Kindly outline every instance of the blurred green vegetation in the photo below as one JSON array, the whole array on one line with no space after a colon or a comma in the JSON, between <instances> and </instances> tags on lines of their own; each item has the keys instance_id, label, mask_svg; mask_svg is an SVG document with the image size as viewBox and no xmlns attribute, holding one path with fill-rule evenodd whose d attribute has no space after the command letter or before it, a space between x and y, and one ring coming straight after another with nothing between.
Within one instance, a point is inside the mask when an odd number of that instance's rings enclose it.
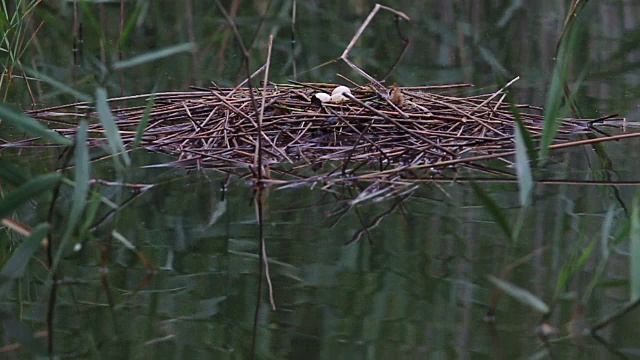
<instances>
[{"instance_id":1,"label":"blurred green vegetation","mask_svg":"<svg viewBox=\"0 0 640 360\"><path fill-rule=\"evenodd\" d=\"M0 231L0 296L4 354L25 358L46 354L47 315L53 311L53 354L71 358L245 358L250 348L259 262L254 209L250 206L251 188L236 179L220 190L226 179L217 173L143 167L168 158L140 150L123 153L106 97L210 85L233 86L246 75L240 65L241 55L229 27L210 1L22 1L2 3L0 58L3 68L0 89L6 102L25 107L53 105L87 99L96 103L107 134L104 148L90 149L84 145L82 130L73 144L6 105L0 105L0 218L11 215ZM600 324L621 311L625 316L600 331L615 348L638 353L640 345L633 333L637 312L623 312L638 295L638 204L633 187L537 184L528 198L519 196L518 185L487 182L470 187L460 183L427 184L353 244L342 245L395 204L389 201L348 208L349 188L343 194L299 189L269 189L266 201L266 236L278 311L270 312L265 298L258 326L257 358L410 357L510 358L549 351L555 357L585 359L583 350L562 339L542 351L532 334L542 318L558 328L561 336L576 335L565 330L582 305L582 329ZM413 21L398 25L410 47L386 81L406 85L471 82L482 92L519 75L511 96L519 102L541 105L560 98L559 77L567 80L584 115L594 117L613 111L630 118L637 115L639 92L637 71L640 6L630 1L592 1L582 9L558 76L555 49L569 5L565 2L531 1L396 1L385 4L408 14ZM341 54L375 1L296 1L295 46L292 51L292 1L231 1L223 2L251 50L250 66L255 70L264 63L268 34L275 34L272 81L342 82L337 72L357 82L365 82L341 62L331 62ZM558 179L637 180L638 143L631 141L606 147L616 170L602 165L598 157L582 148L553 154L539 171ZM356 64L378 79L386 74L403 48L393 17L381 11L349 56ZM23 131L67 147L25 149L2 146L21 137ZM496 288L487 276L499 277L498 287L521 301L492 301ZM613 354L590 338L584 338L593 359ZM483 324L481 318L494 306L498 325ZM541 302L552 311L544 316L522 309L545 309ZM56 303L50 303L52 281L56 281ZM40 244L47 237L53 246L48 253ZM156 269L150 281L147 261ZM155 185L143 190L127 184ZM533 158L523 143L520 152ZM20 224L32 230L20 235ZM109 159L90 161L109 153Z\"/></svg>"}]
</instances>

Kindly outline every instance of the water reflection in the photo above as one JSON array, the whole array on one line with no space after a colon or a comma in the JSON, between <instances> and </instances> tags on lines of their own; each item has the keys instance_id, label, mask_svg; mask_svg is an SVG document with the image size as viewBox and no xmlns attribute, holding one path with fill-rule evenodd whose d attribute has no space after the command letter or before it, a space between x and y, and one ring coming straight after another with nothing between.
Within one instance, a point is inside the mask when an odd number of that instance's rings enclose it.
<instances>
[{"instance_id":1,"label":"water reflection","mask_svg":"<svg viewBox=\"0 0 640 360\"><path fill-rule=\"evenodd\" d=\"M359 205L345 213L338 211L344 203L332 193L299 188L269 191L265 199L265 234L277 311L270 311L266 294L262 301L257 333L257 356L308 357L362 356L386 357L396 353L406 357L471 357L508 358L540 351L535 331L542 316L506 296L498 303L496 328L482 322L495 290L487 280L486 275L502 276L510 266L509 280L549 302L564 262L596 238L608 205L601 203L603 189L586 186L541 186L516 244L496 231L496 226L468 186L453 183L423 186L357 241L345 247L354 234L396 205L393 200ZM60 347L82 353L180 357L238 356L249 350L256 299L258 260L257 230L250 186L232 180L223 196L221 185L227 180L213 173L187 173L176 171L139 170L124 175L123 181L157 178L159 184L116 214L107 228L117 228L158 270L147 287L139 288L148 271L134 252L100 231L84 251L64 261L61 270L74 281L61 287L56 316ZM549 322L561 330L570 321L578 298L593 276L595 264L582 270L567 289L563 289ZM602 317L625 296L615 289L602 288L586 305L585 327ZM550 348L555 356L581 357L582 351L608 353L585 337L580 345L564 339ZM517 185L485 185L500 205L517 217ZM109 247L108 290L116 307L109 309L105 288L100 284L102 246ZM611 280L623 276L627 257L618 254L610 261ZM633 323L620 322L603 331L607 338ZM38 301L25 303L27 311L36 322ZM617 338L634 347L635 339Z\"/></svg>"},{"instance_id":2,"label":"water reflection","mask_svg":"<svg viewBox=\"0 0 640 360\"><path fill-rule=\"evenodd\" d=\"M596 358L614 355L589 337L568 340L565 328L593 279L601 279L585 303L583 326L589 328L627 300L629 250L623 230L635 188L590 186L541 184L536 190L534 207L522 214L517 206L517 184L489 183L481 185L507 215L512 226L524 224L515 241L509 240L466 183L423 184L409 199L366 203L342 212L350 195L303 188L269 189L265 198L265 236L277 311L270 311L266 294L261 298L257 335L257 358L403 357L414 358L511 358L548 353L557 358ZM157 184L143 195L109 216L79 253L69 251L59 267L66 281L60 286L55 325L56 353L71 357L243 358L251 349L259 268L256 218L249 184L210 172L189 172L171 169L142 169L144 165L166 162L171 158L137 153L132 170L118 174L107 161L95 165L93 176L121 182ZM482 86L494 85L494 76L521 75L516 94L522 102L544 103L544 90L552 68L555 44L565 11L562 4L538 1L492 8L481 2L399 1L393 6L410 14L413 22L402 25L412 43L401 64L388 80L405 85L470 81ZM85 26L83 54L74 65L68 43L71 1L52 11L61 30L39 33L34 66L89 93L102 81L116 94L148 93L151 89L185 89L187 85L232 84L239 78L238 51L225 23L202 2L163 2L154 7L142 2L134 5L142 14L122 51L125 58L187 40L197 42L198 50L130 70L95 76L95 64L113 62L119 8L103 3L91 7L102 26ZM630 75L637 56L631 46L640 7L629 1L589 4L585 11L585 30L577 55L594 63L577 101L588 115L615 112L630 116L637 105L637 78ZM343 64L314 67L338 56L373 3L354 0L346 5L341 2L298 2L296 65L300 80L335 81L337 71L356 78ZM549 172L561 178L636 179L637 141L606 145L614 166L604 167L590 149L555 154ZM261 27L277 34L274 62L282 66L277 76L286 80L294 72L290 46L290 1L273 1L270 6L232 1L243 36L250 37L263 14L268 14ZM548 322L561 331L547 350L534 334L542 315L504 295L498 303L495 328L482 322L495 290L486 275L505 276L510 280L555 307ZM13 297L4 301L5 309L36 329L43 329L47 303L46 270L35 262ZM385 18L376 21L353 53L353 60L375 77L386 73L400 47ZM608 210L612 213L611 254L604 270L598 270L602 255L592 256L563 283L559 281L566 265L590 248L597 255ZM636 312L602 330L613 349L637 353L638 341L634 335ZM44 83L35 89L39 102L58 103L73 101ZM148 270L138 254L111 236L115 228L157 269L147 285ZM132 195L132 189L104 186L104 196L120 204ZM252 63L263 63L266 37L257 32ZM56 153L37 163L22 158L34 173L54 166ZM21 84L9 89L16 102L29 103L29 94ZM24 221L37 217L35 207L19 213ZM62 219L71 194L65 194L59 215ZM98 28L105 29L105 42L99 41ZM359 240L344 246L360 233Z\"/></svg>"}]
</instances>

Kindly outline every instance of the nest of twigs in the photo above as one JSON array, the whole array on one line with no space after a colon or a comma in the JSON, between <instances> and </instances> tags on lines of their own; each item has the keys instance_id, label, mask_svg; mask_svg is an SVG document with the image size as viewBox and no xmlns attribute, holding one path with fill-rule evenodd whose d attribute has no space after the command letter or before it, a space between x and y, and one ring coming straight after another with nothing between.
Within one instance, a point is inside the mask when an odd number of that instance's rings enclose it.
<instances>
[{"instance_id":1,"label":"nest of twigs","mask_svg":"<svg viewBox=\"0 0 640 360\"><path fill-rule=\"evenodd\" d=\"M336 89L337 84L298 83L253 87L250 79L262 71L267 84L273 36L269 38L268 53L265 65L249 77L248 54L245 59L249 87L221 88L215 86L191 91L132 96L108 100L113 115L103 110L99 116L93 104L79 103L32 111L31 116L51 123L53 128L66 136L73 137L79 120L90 118L89 133L91 144L98 145L105 141L101 122L116 123L123 141L131 149L137 146L152 151L175 155L177 160L161 165L216 170L253 178L257 184L321 183L329 187L336 184L367 184L354 201L397 194L416 182L451 178L445 170L468 168L516 178L510 168L489 166L485 160L500 159L507 161L515 154L517 117L535 142L541 138L544 119L542 109L527 105L516 105L507 103L505 90L516 78L499 91L485 94L461 95L465 85L425 87L385 87L349 60L349 53L376 13L381 10L393 13L397 19L410 20L406 14L377 3L338 59L343 61L355 71L369 80L371 85L353 88L349 94L336 99L332 96L317 97L319 92L330 93ZM617 138L597 130L594 126L612 125L613 115L597 119L561 119L553 148L566 147ZM575 140L578 133L600 134L587 140ZM146 103L131 108L131 101L146 99ZM406 50L409 42L401 37Z\"/></svg>"},{"instance_id":2,"label":"nest of twigs","mask_svg":"<svg viewBox=\"0 0 640 360\"><path fill-rule=\"evenodd\" d=\"M450 93L460 93L463 85L431 87L392 87L387 91L364 87L351 89L352 96L340 102L319 102L314 95L322 91L331 92L337 84L293 83L261 88L212 88L112 99L109 103L124 144L133 144L141 122L146 124L138 145L151 151L175 155L177 159L166 166L212 169L232 173L249 169L255 177L261 164L260 177L271 182L368 180L387 183L415 179L430 179L446 168L478 167L478 161L490 158L507 158L515 152L516 115L520 118L534 141L541 136L543 123L542 109L527 105L512 105L506 102L504 91L468 96L455 96ZM95 146L104 141L103 130L94 107L86 102L33 111L30 115L41 120L53 122L55 130L69 137L73 137L79 119L91 119L89 127L90 140ZM606 124L611 117L596 119L562 119L555 146L578 144L575 134L595 132L594 126ZM123 106L136 99L145 99L154 103L131 107Z\"/></svg>"}]
</instances>

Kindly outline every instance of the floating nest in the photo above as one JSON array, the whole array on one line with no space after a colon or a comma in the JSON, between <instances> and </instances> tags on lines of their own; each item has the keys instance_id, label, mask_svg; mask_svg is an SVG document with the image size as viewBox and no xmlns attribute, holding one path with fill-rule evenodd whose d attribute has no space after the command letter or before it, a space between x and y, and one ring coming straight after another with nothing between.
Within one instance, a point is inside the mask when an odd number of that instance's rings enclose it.
<instances>
[{"instance_id":1,"label":"floating nest","mask_svg":"<svg viewBox=\"0 0 640 360\"><path fill-rule=\"evenodd\" d=\"M109 104L124 143L132 148L141 123L145 126L139 141L139 146L150 151L174 155L177 160L161 165L216 170L260 179L266 183L321 182L327 184L356 180L387 184L404 185L445 175L447 169L472 168L478 170L510 175L509 170L488 168L482 161L493 158L509 159L515 152L515 132L518 115L535 143L541 137L543 124L543 109L528 105L511 105L505 101L506 94L503 90L486 94L460 96L468 85L457 85L422 87L392 87L382 91L367 87L354 88L341 100L321 102L316 95L320 92L330 93L338 84L291 83L260 88L199 88L192 91L163 93L110 99ZM88 118L90 143L100 146L105 140L98 113L92 104L77 103L28 112L30 116L48 122L51 127L68 137L73 137L79 120ZM577 146L576 134L604 134L595 127L611 126L621 119L608 116L597 119L562 119L553 147ZM133 101L138 101L139 106L125 106Z\"/></svg>"}]
</instances>

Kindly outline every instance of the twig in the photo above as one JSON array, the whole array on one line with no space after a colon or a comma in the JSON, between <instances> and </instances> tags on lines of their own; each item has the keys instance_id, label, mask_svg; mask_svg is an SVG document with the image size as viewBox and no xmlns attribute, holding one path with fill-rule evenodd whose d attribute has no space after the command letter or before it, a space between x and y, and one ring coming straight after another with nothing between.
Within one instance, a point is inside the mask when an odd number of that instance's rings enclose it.
<instances>
[{"instance_id":1,"label":"twig","mask_svg":"<svg viewBox=\"0 0 640 360\"><path fill-rule=\"evenodd\" d=\"M264 136L262 129L262 124L266 99L269 71L270 67L271 53L273 41L273 35L270 35L268 45L268 52L265 67L265 74L264 79L262 99L259 116L258 117L258 134L256 156L256 160L254 164L257 168L257 186L259 193L257 197L258 201L259 210L257 215L260 227L263 228L262 207L262 190L263 186L262 181L264 175L263 171L262 150L262 138ZM264 267L269 293L270 304L274 312L276 309L273 292L273 288L269 271L269 265L266 248L266 244L262 229L260 232L260 243L261 259Z\"/></svg>"},{"instance_id":2,"label":"twig","mask_svg":"<svg viewBox=\"0 0 640 360\"><path fill-rule=\"evenodd\" d=\"M380 9L386 10L407 21L410 21L410 18L405 14L389 7L377 4L365 20L339 58L349 65L353 69L359 73L373 84L375 84L380 90L385 88L381 83L361 69L353 63L352 63L348 57L348 55L359 39L362 34L373 18Z\"/></svg>"},{"instance_id":3,"label":"twig","mask_svg":"<svg viewBox=\"0 0 640 360\"><path fill-rule=\"evenodd\" d=\"M296 49L296 28L295 23L296 25L297 5L297 0L293 0L292 6L291 19L291 47L292 61L293 79L297 81L297 76L296 55L295 53Z\"/></svg>"},{"instance_id":4,"label":"twig","mask_svg":"<svg viewBox=\"0 0 640 360\"><path fill-rule=\"evenodd\" d=\"M611 316L601 321L591 328L590 333L595 336L596 336L601 329L605 327L629 313L636 309L640 304L640 299L636 299L635 301L629 303L625 306L619 311Z\"/></svg>"}]
</instances>

